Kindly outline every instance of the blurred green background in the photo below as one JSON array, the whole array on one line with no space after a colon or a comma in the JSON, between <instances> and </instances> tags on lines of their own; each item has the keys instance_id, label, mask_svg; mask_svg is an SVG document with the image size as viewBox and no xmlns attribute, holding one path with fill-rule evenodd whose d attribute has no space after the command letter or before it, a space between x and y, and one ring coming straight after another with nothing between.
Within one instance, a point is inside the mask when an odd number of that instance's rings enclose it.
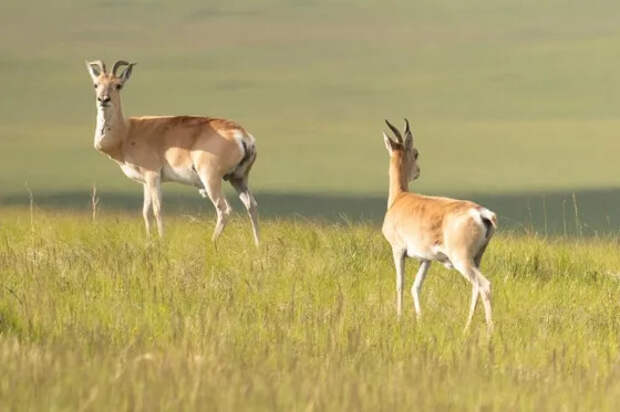
<instances>
[{"instance_id":1,"label":"blurred green background","mask_svg":"<svg viewBox=\"0 0 620 412\"><path fill-rule=\"evenodd\" d=\"M123 95L125 115L188 114L228 117L241 123L257 137L259 154L251 180L264 216L294 215L381 219L387 187L387 157L381 138L384 117L399 123L405 115L413 122L423 175L411 188L424 193L474 198L497 211L504 225L552 231L615 232L620 228L620 197L617 162L620 97L620 3L611 1L467 1L289 1L27 1L4 0L0 6L0 75L3 91L0 100L0 204L27 204L26 182L40 206L87 208L91 184L97 184L103 207L138 209L142 189L123 176L119 168L92 148L95 117L94 94L83 60L100 58L109 64L120 58L139 62ZM192 189L170 184L164 187L164 207L183 211L212 210Z\"/></svg>"}]
</instances>

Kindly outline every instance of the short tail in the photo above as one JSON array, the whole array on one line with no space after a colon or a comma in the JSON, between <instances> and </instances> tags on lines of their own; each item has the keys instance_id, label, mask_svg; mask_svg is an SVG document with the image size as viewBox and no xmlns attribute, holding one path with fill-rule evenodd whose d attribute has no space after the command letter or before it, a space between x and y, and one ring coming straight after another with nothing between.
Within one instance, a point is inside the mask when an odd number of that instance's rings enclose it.
<instances>
[{"instance_id":1,"label":"short tail","mask_svg":"<svg viewBox=\"0 0 620 412\"><path fill-rule=\"evenodd\" d=\"M497 228L497 219L496 214L489 210L485 208L481 208L477 211L479 211L481 219L486 229L486 238L489 239Z\"/></svg>"},{"instance_id":2,"label":"short tail","mask_svg":"<svg viewBox=\"0 0 620 412\"><path fill-rule=\"evenodd\" d=\"M243 156L242 158L233 171L223 176L223 180L229 180L234 178L239 179L245 178L249 172L256 158L257 154L254 136L248 134L248 135L238 140L243 151Z\"/></svg>"}]
</instances>

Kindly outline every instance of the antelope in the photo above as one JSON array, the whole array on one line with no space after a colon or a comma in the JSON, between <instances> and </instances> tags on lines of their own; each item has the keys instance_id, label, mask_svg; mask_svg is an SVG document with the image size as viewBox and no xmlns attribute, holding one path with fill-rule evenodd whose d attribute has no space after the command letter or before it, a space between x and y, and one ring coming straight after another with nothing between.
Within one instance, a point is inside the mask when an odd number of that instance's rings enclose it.
<instances>
[{"instance_id":1,"label":"antelope","mask_svg":"<svg viewBox=\"0 0 620 412\"><path fill-rule=\"evenodd\" d=\"M470 326L478 299L480 294L484 306L485 318L489 332L493 329L491 306L491 284L480 272L480 263L484 252L497 226L497 218L493 212L473 202L441 197L425 196L408 191L409 182L421 176L418 161L419 152L414 146L413 136L407 119L405 119L404 138L396 127L386 120L386 124L393 132L395 140L383 132L384 142L390 157L389 170L389 193L386 212L382 228L382 233L391 246L396 271L397 315L400 319L402 312L403 288L406 257L418 258L421 262L411 289L412 297L417 319L421 320L420 293L422 285L432 262L436 260L450 269L454 268L472 284L471 304L465 330Z\"/></svg>"},{"instance_id":2,"label":"antelope","mask_svg":"<svg viewBox=\"0 0 620 412\"><path fill-rule=\"evenodd\" d=\"M151 234L151 208L155 219L159 236L163 236L161 183L170 181L196 187L202 197L208 197L216 208L217 219L212 238L214 243L222 232L232 210L222 192L222 181L228 181L234 187L250 218L255 245L259 245L259 236L257 203L248 186L249 174L257 155L254 137L238 124L232 121L218 118L191 116L161 116L125 117L122 110L120 92L130 77L135 63L117 61L109 73L101 60L85 62L95 88L97 115L94 143L94 148L116 162L127 177L142 184L144 198L142 210L147 236Z\"/></svg>"}]
</instances>

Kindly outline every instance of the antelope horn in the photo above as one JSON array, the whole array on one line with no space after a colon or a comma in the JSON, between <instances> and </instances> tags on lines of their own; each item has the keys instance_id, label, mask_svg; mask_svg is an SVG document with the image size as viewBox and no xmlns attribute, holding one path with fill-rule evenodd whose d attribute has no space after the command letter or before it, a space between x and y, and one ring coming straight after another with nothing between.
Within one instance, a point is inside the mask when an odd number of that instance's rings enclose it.
<instances>
[{"instance_id":1,"label":"antelope horn","mask_svg":"<svg viewBox=\"0 0 620 412\"><path fill-rule=\"evenodd\" d=\"M404 120L405 124L405 128L404 133L405 135L410 134L411 134L409 121L408 120L406 117Z\"/></svg>"},{"instance_id":2,"label":"antelope horn","mask_svg":"<svg viewBox=\"0 0 620 412\"><path fill-rule=\"evenodd\" d=\"M120 60L113 64L112 73L115 76L117 76L117 70L122 66L130 66L130 62L129 64L128 62L123 60Z\"/></svg>"},{"instance_id":3,"label":"antelope horn","mask_svg":"<svg viewBox=\"0 0 620 412\"><path fill-rule=\"evenodd\" d=\"M398 141L398 143L402 144L403 142L402 136L399 130L387 120L385 120L385 121L388 126L392 131L396 137Z\"/></svg>"}]
</instances>

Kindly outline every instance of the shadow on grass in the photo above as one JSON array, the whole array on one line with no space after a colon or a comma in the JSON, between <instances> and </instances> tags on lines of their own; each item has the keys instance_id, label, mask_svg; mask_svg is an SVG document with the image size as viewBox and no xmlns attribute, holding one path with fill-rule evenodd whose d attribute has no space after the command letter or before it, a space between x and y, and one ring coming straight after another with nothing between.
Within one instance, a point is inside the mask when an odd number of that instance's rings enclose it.
<instances>
[{"instance_id":1,"label":"shadow on grass","mask_svg":"<svg viewBox=\"0 0 620 412\"><path fill-rule=\"evenodd\" d=\"M552 235L581 235L614 234L620 232L620 189L607 189L566 191L562 192L529 192L510 194L463 194L455 197L473 200L498 213L501 228L519 231L526 231ZM380 223L385 212L386 198L381 196L330 195L324 194L288 194L264 192L257 194L261 216L268 218L288 218L303 217L331 221L362 221ZM59 209L88 210L90 206L90 193L86 192L65 192L50 194L34 194L34 201L37 207ZM194 195L175 193L165 194L164 206L167 213L212 213L213 209L209 201ZM105 210L131 211L139 215L141 208L141 193L132 194L118 193L101 193L99 207ZM29 204L28 194L0 197L0 206L25 206ZM242 206L235 196L229 196L236 211L243 211Z\"/></svg>"}]
</instances>

